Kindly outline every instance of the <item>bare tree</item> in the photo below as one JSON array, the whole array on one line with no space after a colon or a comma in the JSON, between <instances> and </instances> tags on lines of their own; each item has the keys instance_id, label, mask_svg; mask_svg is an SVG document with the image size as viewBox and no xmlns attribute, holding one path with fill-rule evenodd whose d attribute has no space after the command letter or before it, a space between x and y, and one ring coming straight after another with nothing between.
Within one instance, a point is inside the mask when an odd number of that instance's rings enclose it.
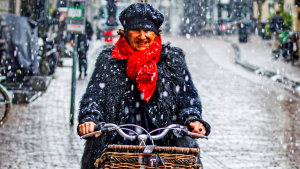
<instances>
[{"instance_id":1,"label":"bare tree","mask_svg":"<svg viewBox=\"0 0 300 169\"><path fill-rule=\"evenodd\" d=\"M263 3L267 0L253 0L257 2L258 10L258 24L260 27L261 23L262 9L262 7Z\"/></svg>"}]
</instances>

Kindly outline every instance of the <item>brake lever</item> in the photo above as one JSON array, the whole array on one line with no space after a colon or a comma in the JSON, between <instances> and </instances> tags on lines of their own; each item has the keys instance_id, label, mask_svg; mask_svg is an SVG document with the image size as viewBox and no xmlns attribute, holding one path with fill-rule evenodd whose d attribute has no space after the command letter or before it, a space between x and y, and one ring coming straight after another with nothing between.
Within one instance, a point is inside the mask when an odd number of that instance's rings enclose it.
<instances>
[{"instance_id":1,"label":"brake lever","mask_svg":"<svg viewBox=\"0 0 300 169\"><path fill-rule=\"evenodd\" d=\"M200 138L207 139L208 141L208 136L202 135L197 133L189 132L188 130L188 135L192 135L197 137Z\"/></svg>"},{"instance_id":2,"label":"brake lever","mask_svg":"<svg viewBox=\"0 0 300 169\"><path fill-rule=\"evenodd\" d=\"M98 123L94 128L94 131L98 131L104 129L102 128L106 128L104 127L105 123L103 122Z\"/></svg>"},{"instance_id":3,"label":"brake lever","mask_svg":"<svg viewBox=\"0 0 300 169\"><path fill-rule=\"evenodd\" d=\"M80 137L80 139L84 139L95 135L96 134L100 134L101 135L102 134L102 130L100 130L98 131L86 134Z\"/></svg>"}]
</instances>

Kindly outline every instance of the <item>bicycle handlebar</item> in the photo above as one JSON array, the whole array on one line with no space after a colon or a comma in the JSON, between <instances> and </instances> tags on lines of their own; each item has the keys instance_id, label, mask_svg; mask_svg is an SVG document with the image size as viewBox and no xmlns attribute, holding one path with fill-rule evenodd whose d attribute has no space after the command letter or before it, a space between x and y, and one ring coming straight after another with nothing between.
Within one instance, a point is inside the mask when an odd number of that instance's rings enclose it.
<instances>
[{"instance_id":1,"label":"bicycle handlebar","mask_svg":"<svg viewBox=\"0 0 300 169\"><path fill-rule=\"evenodd\" d=\"M208 138L208 137L197 133L193 133L187 130L184 126L176 124L172 124L166 127L162 128L159 128L150 132L146 131L145 129L140 126L132 124L118 125L111 123L100 123L96 125L94 129L95 132L89 133L80 137L82 139L93 136L96 134L100 134L105 131L110 131L115 130L124 138L132 141L137 139L141 142L142 141L146 142L147 139L150 139L152 142L153 144L153 140L158 140L162 138L171 130L175 130L182 131L184 134L189 135L195 136L199 138L209 139ZM123 130L128 130L132 131L132 130L125 128L121 128L125 126L133 126L138 127L144 130L147 134L139 134L135 132L133 132L137 135L130 135L126 134ZM163 129L163 132L159 134L155 135L151 135L151 133L155 131L161 130Z\"/></svg>"}]
</instances>

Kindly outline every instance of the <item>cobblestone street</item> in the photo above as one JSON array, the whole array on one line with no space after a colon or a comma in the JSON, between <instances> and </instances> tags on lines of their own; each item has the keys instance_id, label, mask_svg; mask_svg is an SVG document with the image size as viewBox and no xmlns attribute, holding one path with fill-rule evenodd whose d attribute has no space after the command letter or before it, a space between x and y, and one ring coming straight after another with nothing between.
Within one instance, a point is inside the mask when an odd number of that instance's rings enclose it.
<instances>
[{"instance_id":1,"label":"cobblestone street","mask_svg":"<svg viewBox=\"0 0 300 169\"><path fill-rule=\"evenodd\" d=\"M267 78L252 73L234 63L234 54L230 44L217 37L210 38L200 37L188 39L184 37L176 37L162 36L164 42L170 41L172 46L181 47L186 53L186 59L194 81L200 95L203 107L203 118L211 124L212 130L209 140L199 140L199 145L204 152L203 157L204 169L231 168L265 168L300 169L300 144L299 121L300 102L299 95L283 88L281 85ZM46 92L34 102L27 105L14 105L8 121L0 130L0 169L31 169L35 168L46 169L65 169L80 168L80 161L85 141L79 139L76 131L78 104L90 77L77 81L75 125L71 128L69 124L71 77L71 67L57 68L55 76ZM89 54L89 75L92 73L95 61L101 49L99 42L93 44ZM71 60L66 60L67 64Z\"/></svg>"},{"instance_id":2,"label":"cobblestone street","mask_svg":"<svg viewBox=\"0 0 300 169\"><path fill-rule=\"evenodd\" d=\"M234 63L234 54L233 50L229 44L221 39L215 38L193 38L189 40L185 39L171 38L173 45L182 47L187 52L187 60L193 77L203 103L203 117L212 124L212 132L208 141L203 140L199 141L202 148L205 152L214 157L230 168L299 168L299 156L298 152L299 136L299 131L296 126L299 125L299 95L295 96L292 92L283 90L282 85L276 83L265 77L261 77L246 70L240 66Z\"/></svg>"}]
</instances>

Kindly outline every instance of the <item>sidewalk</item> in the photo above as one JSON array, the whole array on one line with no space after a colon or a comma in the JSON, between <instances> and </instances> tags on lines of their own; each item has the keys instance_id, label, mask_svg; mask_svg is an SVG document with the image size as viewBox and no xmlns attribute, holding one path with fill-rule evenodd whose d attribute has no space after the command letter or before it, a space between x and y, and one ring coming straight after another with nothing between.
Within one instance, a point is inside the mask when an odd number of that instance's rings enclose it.
<instances>
[{"instance_id":1,"label":"sidewalk","mask_svg":"<svg viewBox=\"0 0 300 169\"><path fill-rule=\"evenodd\" d=\"M236 44L239 49L241 59L242 59L247 62L251 65L260 69L255 72L260 74L263 70L270 73L275 77L270 79L276 80L276 77L285 77L290 81L297 83L295 84L300 84L300 67L296 66L292 66L290 62L286 62L280 59L276 60L272 60L271 51L272 51L271 44L271 40L262 40L261 36L251 35L249 41L246 43L240 43L238 40L238 36L236 35L232 35L224 37L224 39L229 41L234 43L232 44Z\"/></svg>"},{"instance_id":2,"label":"sidewalk","mask_svg":"<svg viewBox=\"0 0 300 169\"><path fill-rule=\"evenodd\" d=\"M21 104L15 104L11 110L10 117L0 131L0 169L27 169L31 168L56 169L79 169L85 141L80 139L77 133L79 102L83 94L84 93L94 66L95 59L98 55L98 49L100 45L100 41L96 41L92 45L88 54L88 77L76 81L76 90L75 109L74 126L70 126L69 122L70 112L71 83L72 71L72 58L65 58L63 63L65 67L58 67L50 85L45 93L35 101L27 105ZM77 73L76 78L78 78L79 73L77 67Z\"/></svg>"}]
</instances>

